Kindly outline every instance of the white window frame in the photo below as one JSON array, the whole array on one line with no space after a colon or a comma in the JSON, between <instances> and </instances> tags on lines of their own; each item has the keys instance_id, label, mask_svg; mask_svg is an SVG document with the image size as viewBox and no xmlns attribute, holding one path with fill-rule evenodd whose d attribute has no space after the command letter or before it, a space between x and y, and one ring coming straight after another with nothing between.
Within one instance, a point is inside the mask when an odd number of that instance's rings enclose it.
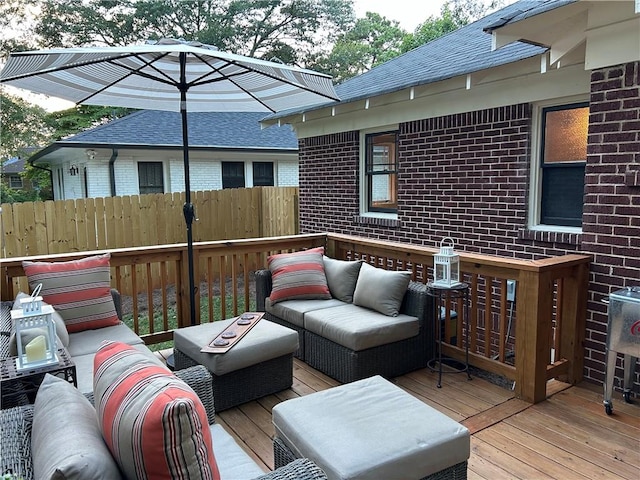
<instances>
[{"instance_id":1,"label":"white window frame","mask_svg":"<svg viewBox=\"0 0 640 480\"><path fill-rule=\"evenodd\" d=\"M541 214L542 192L542 177L541 158L542 136L542 116L544 108L556 107L578 103L589 102L589 98L582 95L533 103L532 114L532 137L530 169L530 180L528 218L528 229L536 231L558 232L565 233L582 233L582 227L574 227L555 225L548 225L540 223Z\"/></svg>"},{"instance_id":2,"label":"white window frame","mask_svg":"<svg viewBox=\"0 0 640 480\"><path fill-rule=\"evenodd\" d=\"M359 192L360 216L378 218L398 220L398 213L386 212L369 211L368 200L366 168L366 136L372 134L380 134L392 131L399 131L399 124L392 124L373 128L360 130L359 155L360 172L359 179Z\"/></svg>"}]
</instances>

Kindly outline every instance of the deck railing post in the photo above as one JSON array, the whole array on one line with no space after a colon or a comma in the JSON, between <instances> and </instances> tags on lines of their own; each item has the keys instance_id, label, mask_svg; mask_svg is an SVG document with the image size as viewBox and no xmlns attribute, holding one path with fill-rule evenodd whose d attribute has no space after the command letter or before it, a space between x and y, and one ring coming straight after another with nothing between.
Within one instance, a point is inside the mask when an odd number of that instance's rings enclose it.
<instances>
[{"instance_id":1,"label":"deck railing post","mask_svg":"<svg viewBox=\"0 0 640 480\"><path fill-rule=\"evenodd\" d=\"M562 300L562 317L560 321L562 328L562 334L560 340L560 350L562 357L570 362L568 372L559 378L571 384L575 384L581 381L583 377L584 359L584 346L586 331L587 302L589 278L589 266L586 262L573 267L571 275L563 278L564 286Z\"/></svg>"},{"instance_id":2,"label":"deck railing post","mask_svg":"<svg viewBox=\"0 0 640 480\"><path fill-rule=\"evenodd\" d=\"M553 280L551 275L542 272L532 271L520 271L519 285L516 308L516 372L517 376L515 388L516 394L521 399L534 403L542 402L546 397L547 366L549 362L549 354L550 350L549 337L553 312Z\"/></svg>"}]
</instances>

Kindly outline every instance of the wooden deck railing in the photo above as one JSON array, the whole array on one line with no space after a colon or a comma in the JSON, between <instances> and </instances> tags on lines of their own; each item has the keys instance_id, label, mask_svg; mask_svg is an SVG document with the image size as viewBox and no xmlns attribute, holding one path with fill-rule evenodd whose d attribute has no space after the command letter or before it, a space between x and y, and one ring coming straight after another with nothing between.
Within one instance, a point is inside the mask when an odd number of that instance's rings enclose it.
<instances>
[{"instance_id":1,"label":"wooden deck railing","mask_svg":"<svg viewBox=\"0 0 640 480\"><path fill-rule=\"evenodd\" d=\"M517 397L536 403L546 398L546 380L557 377L574 385L582 379L589 262L591 258L581 255L569 255L534 261L528 261L459 252L465 282L470 284L469 335L463 328L463 323L451 317L461 318L462 305L452 305L445 309L443 354L458 359L463 359L465 340L469 339L470 363L484 370L502 375L514 381ZM270 254L324 245L329 256L344 259L360 258L380 268L410 270L415 281L426 283L432 278L433 255L438 249L335 234L311 234L227 241L197 242L194 246L196 276L202 280L197 296L196 323L207 322L229 317L253 308L253 271L266 267L266 257ZM173 329L189 325L188 284L186 244L111 250L112 285L123 293L133 329L149 344L172 340ZM21 263L25 258L13 258L0 261L2 300L12 299L18 290L28 291ZM98 251L28 257L29 260L62 261L80 258ZM515 303L507 302L506 285L508 278L516 281Z\"/></svg>"}]
</instances>

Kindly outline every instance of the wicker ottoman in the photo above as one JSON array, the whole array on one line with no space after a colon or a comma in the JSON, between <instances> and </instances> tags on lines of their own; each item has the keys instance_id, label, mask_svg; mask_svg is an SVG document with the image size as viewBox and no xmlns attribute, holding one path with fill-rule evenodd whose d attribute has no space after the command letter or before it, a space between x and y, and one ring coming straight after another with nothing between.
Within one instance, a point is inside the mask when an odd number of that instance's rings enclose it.
<instances>
[{"instance_id":1,"label":"wicker ottoman","mask_svg":"<svg viewBox=\"0 0 640 480\"><path fill-rule=\"evenodd\" d=\"M224 354L201 353L201 348L210 342L233 322L236 318L174 330L174 356L176 369L183 369L197 364L204 365L211 373L216 411L221 411L288 388L292 385L293 375L293 353L298 349L298 336L295 331L262 319L241 339Z\"/></svg>"},{"instance_id":2,"label":"wicker ottoman","mask_svg":"<svg viewBox=\"0 0 640 480\"><path fill-rule=\"evenodd\" d=\"M380 376L376 376L283 402L273 407L274 441L274 460L276 468L300 457L308 457L325 471L329 479L453 479L466 479L470 445L469 431L463 426L405 392Z\"/></svg>"}]
</instances>

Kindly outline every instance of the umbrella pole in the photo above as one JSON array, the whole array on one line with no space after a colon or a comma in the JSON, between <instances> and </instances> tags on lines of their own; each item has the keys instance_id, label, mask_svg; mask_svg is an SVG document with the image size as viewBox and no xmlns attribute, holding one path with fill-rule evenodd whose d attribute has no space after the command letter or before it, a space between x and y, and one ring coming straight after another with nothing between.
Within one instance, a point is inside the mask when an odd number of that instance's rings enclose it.
<instances>
[{"instance_id":1,"label":"umbrella pole","mask_svg":"<svg viewBox=\"0 0 640 480\"><path fill-rule=\"evenodd\" d=\"M186 84L186 53L180 53L180 69L181 73L179 89L180 89L180 109L182 124L183 148L184 173L185 177L185 203L183 206L183 211L185 219L187 232L187 241L189 288L190 324L195 326L196 322L196 308L195 295L196 289L195 284L192 225L195 217L194 207L191 201L189 163L189 154L188 131L186 100L186 94L188 87Z\"/></svg>"}]
</instances>

